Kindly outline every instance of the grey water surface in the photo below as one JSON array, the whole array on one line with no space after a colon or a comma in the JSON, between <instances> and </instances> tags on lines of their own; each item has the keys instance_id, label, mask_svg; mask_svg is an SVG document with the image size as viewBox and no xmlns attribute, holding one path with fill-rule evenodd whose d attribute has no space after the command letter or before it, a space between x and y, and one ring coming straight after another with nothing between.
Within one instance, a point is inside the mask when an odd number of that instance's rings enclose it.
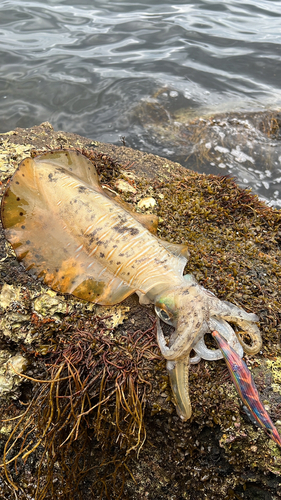
<instances>
[{"instance_id":1,"label":"grey water surface","mask_svg":"<svg viewBox=\"0 0 281 500\"><path fill-rule=\"evenodd\" d=\"M137 0L0 0L0 133L19 127L30 127L45 121L51 122L55 129L74 132L97 140L119 144L124 136L127 145L167 157L202 172L234 175L242 186L248 186L274 206L281 207L281 135L265 133L251 118L253 112L261 114L281 108L281 0L226 0L218 2L209 0L180 1ZM193 152L189 135L184 132L188 122L215 115L220 115L211 132L206 127L206 136L200 134L200 141L210 153L203 162L191 162Z\"/></svg>"}]
</instances>

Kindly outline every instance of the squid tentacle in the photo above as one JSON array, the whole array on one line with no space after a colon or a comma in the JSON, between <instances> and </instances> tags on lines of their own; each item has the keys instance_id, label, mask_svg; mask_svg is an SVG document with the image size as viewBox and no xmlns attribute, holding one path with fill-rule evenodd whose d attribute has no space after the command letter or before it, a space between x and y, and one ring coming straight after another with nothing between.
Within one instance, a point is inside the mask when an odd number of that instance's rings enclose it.
<instances>
[{"instance_id":1,"label":"squid tentacle","mask_svg":"<svg viewBox=\"0 0 281 500\"><path fill-rule=\"evenodd\" d=\"M237 353L241 358L243 355L243 348L239 341L235 332L232 328L227 322L222 319L213 317L209 321L209 333L216 329L223 336ZM195 351L196 355L190 358L190 363L193 364L198 363L202 358L208 360L215 360L222 359L223 356L220 349L211 350L207 348L204 339L203 335L193 347L194 352Z\"/></svg>"},{"instance_id":2,"label":"squid tentacle","mask_svg":"<svg viewBox=\"0 0 281 500\"><path fill-rule=\"evenodd\" d=\"M189 358L190 365L191 364L197 364L201 361L202 357L196 353L194 353L196 354Z\"/></svg>"},{"instance_id":3,"label":"squid tentacle","mask_svg":"<svg viewBox=\"0 0 281 500\"><path fill-rule=\"evenodd\" d=\"M238 338L236 333L229 323L223 319L222 318L212 317L209 322L210 332L214 331L212 330L217 330L228 342L231 347L235 350L240 357L243 357L243 348Z\"/></svg>"},{"instance_id":4,"label":"squid tentacle","mask_svg":"<svg viewBox=\"0 0 281 500\"><path fill-rule=\"evenodd\" d=\"M167 361L166 365L170 380L173 395L175 400L177 412L182 421L186 421L191 417L192 409L189 394L188 375L189 377L189 364L188 359L184 359L176 361Z\"/></svg>"},{"instance_id":5,"label":"squid tentacle","mask_svg":"<svg viewBox=\"0 0 281 500\"><path fill-rule=\"evenodd\" d=\"M216 360L221 359L223 355L220 349L209 349L205 343L204 334L218 331L221 336L241 359L243 355L243 349L250 354L255 354L260 350L262 343L261 335L257 324L258 318L254 313L249 313L229 302L220 300L202 287L193 279L191 288L179 295L182 299L178 303L177 313L172 319L162 320L176 327L167 345L160 321L162 309L155 304L155 308L157 315L157 338L160 349L167 362L167 369L178 414L183 421L191 417L191 407L188 384L189 363L198 363L202 358L208 360ZM229 322L234 323L251 338L251 345L246 344L241 335L233 329ZM190 352L194 351L195 355L191 357ZM167 299L167 308L169 308L169 303ZM184 301L186 296L188 300Z\"/></svg>"},{"instance_id":6,"label":"squid tentacle","mask_svg":"<svg viewBox=\"0 0 281 500\"><path fill-rule=\"evenodd\" d=\"M244 320L236 320L237 323L239 327L250 336L252 344L250 345L245 343L238 332L236 334L238 338L240 343L247 354L257 354L260 350L262 346L262 340L261 336L260 331L257 325Z\"/></svg>"},{"instance_id":7,"label":"squid tentacle","mask_svg":"<svg viewBox=\"0 0 281 500\"><path fill-rule=\"evenodd\" d=\"M236 324L245 332L250 336L251 341L251 345L245 343L238 332L236 334L239 340L239 341L246 353L250 354L254 354L258 353L261 348L262 344L262 340L260 331L258 327L255 323L258 322L258 317L253 313L248 313L243 309L238 307L231 303L227 301L221 301L217 299L209 299L210 317L219 317L227 322L231 322Z\"/></svg>"},{"instance_id":8,"label":"squid tentacle","mask_svg":"<svg viewBox=\"0 0 281 500\"><path fill-rule=\"evenodd\" d=\"M166 343L160 321L160 320L157 316L156 320L157 332L157 338L158 344L162 354L166 359L170 361L177 360L184 357L188 355L191 349L191 345L187 342L187 338L188 338L191 332L196 332L195 326L198 322L198 317L193 317L192 320L188 326L184 335L176 338L172 346L168 347ZM196 339L198 335L198 331L195 335Z\"/></svg>"}]
</instances>

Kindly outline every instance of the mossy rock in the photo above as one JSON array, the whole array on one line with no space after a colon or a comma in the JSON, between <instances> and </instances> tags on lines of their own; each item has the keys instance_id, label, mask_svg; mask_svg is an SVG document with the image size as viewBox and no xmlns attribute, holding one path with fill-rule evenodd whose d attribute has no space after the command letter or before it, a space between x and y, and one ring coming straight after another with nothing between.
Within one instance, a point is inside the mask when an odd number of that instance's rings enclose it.
<instances>
[{"instance_id":1,"label":"mossy rock","mask_svg":"<svg viewBox=\"0 0 281 500\"><path fill-rule=\"evenodd\" d=\"M3 373L7 390L1 392L2 404L1 450L6 456L6 462L18 455L17 460L8 464L0 479L0 491L3 498L20 498L84 499L105 498L155 499L277 499L280 495L281 451L249 420L227 375L224 362L201 362L190 369L190 389L193 411L191 421L182 423L175 412L165 366L156 342L154 312L152 306L140 306L135 294L115 308L102 307L53 292L29 275L15 257L2 232L0 243L0 309L2 368L9 358L19 361ZM95 163L102 183L116 191L137 210L150 211L160 216L159 236L174 242L187 242L191 255L185 272L192 272L200 283L220 297L259 315L264 349L259 355L247 359L263 401L280 431L281 417L280 371L281 357L280 335L281 329L280 301L281 297L281 213L268 207L249 192L238 187L233 180L224 177L200 175L165 159L128 148L98 143L76 135L53 131L49 123L30 129L19 129L0 136L0 168L2 189L22 158L50 149L75 148L87 155ZM139 202L149 199L149 204Z\"/></svg>"}]
</instances>

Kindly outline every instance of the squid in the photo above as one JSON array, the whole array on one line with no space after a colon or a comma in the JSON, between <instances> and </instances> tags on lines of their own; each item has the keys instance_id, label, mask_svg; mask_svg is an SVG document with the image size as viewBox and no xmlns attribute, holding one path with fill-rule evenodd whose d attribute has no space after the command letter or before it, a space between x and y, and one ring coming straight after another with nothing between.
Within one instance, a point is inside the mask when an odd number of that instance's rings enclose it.
<instances>
[{"instance_id":1,"label":"squid","mask_svg":"<svg viewBox=\"0 0 281 500\"><path fill-rule=\"evenodd\" d=\"M256 315L219 298L199 284L191 274L183 275L189 254L186 245L170 243L156 237L157 221L155 216L136 213L115 194L100 185L95 167L91 161L75 150L54 150L40 155L35 158L26 158L20 163L3 196L1 208L1 216L6 238L11 244L17 256L32 275L40 279L51 288L62 293L68 293L85 300L109 306L119 303L135 291L139 295L140 303L154 303L157 319L157 338L161 352L166 360L177 411L182 420L188 420L191 415L188 381L189 363L199 362L201 358L214 361L223 357L220 349L213 350L206 347L204 337L206 333L217 330L241 357L244 351L253 355L260 350L262 343ZM229 323L235 324L251 337L251 345L246 344L240 335L233 330ZM161 321L174 327L174 331L167 343L161 325Z\"/></svg>"}]
</instances>

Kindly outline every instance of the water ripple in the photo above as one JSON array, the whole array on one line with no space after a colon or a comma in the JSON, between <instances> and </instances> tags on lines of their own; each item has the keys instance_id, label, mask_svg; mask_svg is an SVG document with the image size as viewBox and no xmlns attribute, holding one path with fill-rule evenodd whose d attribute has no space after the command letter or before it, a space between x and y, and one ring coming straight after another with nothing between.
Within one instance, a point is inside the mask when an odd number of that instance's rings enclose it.
<instances>
[{"instance_id":1,"label":"water ripple","mask_svg":"<svg viewBox=\"0 0 281 500\"><path fill-rule=\"evenodd\" d=\"M167 99L160 106L169 117L180 108L187 110L191 116L202 115L222 109L261 110L265 107L281 106L280 28L281 6L280 1L249 0L245 3L235 0L220 3L210 0L196 0L192 3L180 0L172 4L166 0L140 0L136 2L129 0L79 0L79 6L77 0L2 0L0 7L0 103L2 132L18 126L30 126L48 119L57 128L84 134L97 139L118 142L121 135L126 135L128 144L164 155L172 151L177 154L177 139L173 145L162 144L151 131L147 134L146 125L136 118L136 112L142 104L154 99L155 93L167 88ZM248 172L250 185L257 189L257 178ZM271 179L267 179L268 191L271 191Z\"/></svg>"}]
</instances>

